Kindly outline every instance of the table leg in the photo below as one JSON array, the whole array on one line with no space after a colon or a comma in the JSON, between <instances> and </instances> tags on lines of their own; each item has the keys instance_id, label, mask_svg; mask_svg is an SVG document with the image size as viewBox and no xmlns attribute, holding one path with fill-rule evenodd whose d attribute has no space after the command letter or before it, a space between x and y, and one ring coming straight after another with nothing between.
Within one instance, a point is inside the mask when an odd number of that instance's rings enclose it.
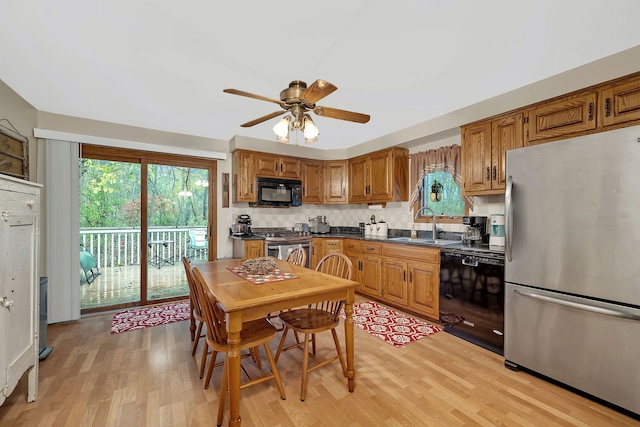
<instances>
[{"instance_id":1,"label":"table leg","mask_svg":"<svg viewBox=\"0 0 640 427\"><path fill-rule=\"evenodd\" d=\"M240 313L227 314L228 343L230 347L229 352L227 355L229 372L228 381L230 417L228 425L237 427L241 426L240 407L240 378L241 372L239 343L240 345L240 332L242 328L242 317Z\"/></svg>"},{"instance_id":2,"label":"table leg","mask_svg":"<svg viewBox=\"0 0 640 427\"><path fill-rule=\"evenodd\" d=\"M355 388L354 352L354 328L352 315L353 313L353 306L355 299L355 293L354 289L348 289L345 307L345 335L346 345L347 367L348 386L349 392L353 392Z\"/></svg>"}]
</instances>

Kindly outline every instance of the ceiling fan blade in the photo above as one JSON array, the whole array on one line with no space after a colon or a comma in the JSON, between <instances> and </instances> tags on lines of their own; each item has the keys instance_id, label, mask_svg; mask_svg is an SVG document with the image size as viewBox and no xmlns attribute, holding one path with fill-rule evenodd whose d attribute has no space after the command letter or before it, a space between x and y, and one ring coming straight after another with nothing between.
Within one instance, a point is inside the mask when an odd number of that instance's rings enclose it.
<instances>
[{"instance_id":1,"label":"ceiling fan blade","mask_svg":"<svg viewBox=\"0 0 640 427\"><path fill-rule=\"evenodd\" d=\"M268 120L275 117L279 116L287 112L286 110L281 110L283 111L277 111L269 114L248 122L241 125L241 127L250 127Z\"/></svg>"},{"instance_id":2,"label":"ceiling fan blade","mask_svg":"<svg viewBox=\"0 0 640 427\"><path fill-rule=\"evenodd\" d=\"M349 121L360 123L367 123L370 119L370 115L348 111L333 108L318 106L313 110L317 115Z\"/></svg>"},{"instance_id":3,"label":"ceiling fan blade","mask_svg":"<svg viewBox=\"0 0 640 427\"><path fill-rule=\"evenodd\" d=\"M326 81L318 79L307 88L304 93L300 94L300 98L306 101L310 104L314 104L321 99L334 92L338 88L336 86Z\"/></svg>"},{"instance_id":4,"label":"ceiling fan blade","mask_svg":"<svg viewBox=\"0 0 640 427\"><path fill-rule=\"evenodd\" d=\"M228 88L229 89L224 89L223 92L247 97L274 103L281 105L281 101L263 96L254 94L236 89Z\"/></svg>"}]
</instances>

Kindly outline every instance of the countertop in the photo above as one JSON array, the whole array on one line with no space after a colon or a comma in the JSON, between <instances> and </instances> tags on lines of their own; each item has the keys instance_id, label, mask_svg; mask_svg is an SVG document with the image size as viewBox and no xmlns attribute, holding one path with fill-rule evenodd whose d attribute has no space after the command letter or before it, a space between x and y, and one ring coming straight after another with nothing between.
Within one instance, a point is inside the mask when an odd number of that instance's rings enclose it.
<instances>
[{"instance_id":1,"label":"countertop","mask_svg":"<svg viewBox=\"0 0 640 427\"><path fill-rule=\"evenodd\" d=\"M442 250L449 250L479 252L486 252L500 254L504 254L504 247L489 246L488 244L484 244L471 246L463 245L462 242L454 244L440 245L430 244L422 242L402 242L392 240L392 237L404 237L400 235L387 237L364 236L359 233L342 233L314 234L310 234L309 237L316 238L346 238L372 242L386 243L438 248ZM250 236L235 236L231 235L230 238L238 240L262 240L266 238L258 233Z\"/></svg>"}]
</instances>

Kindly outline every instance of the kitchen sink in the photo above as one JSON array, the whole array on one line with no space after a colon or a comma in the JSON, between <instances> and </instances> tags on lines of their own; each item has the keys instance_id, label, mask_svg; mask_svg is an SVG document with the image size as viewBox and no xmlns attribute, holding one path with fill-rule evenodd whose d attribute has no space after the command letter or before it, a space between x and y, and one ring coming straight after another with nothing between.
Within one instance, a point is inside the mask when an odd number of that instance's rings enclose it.
<instances>
[{"instance_id":1,"label":"kitchen sink","mask_svg":"<svg viewBox=\"0 0 640 427\"><path fill-rule=\"evenodd\" d=\"M459 240L432 239L421 238L401 237L387 238L386 240L389 241L401 243L411 243L429 245L433 245L440 246L457 244L462 242Z\"/></svg>"}]
</instances>

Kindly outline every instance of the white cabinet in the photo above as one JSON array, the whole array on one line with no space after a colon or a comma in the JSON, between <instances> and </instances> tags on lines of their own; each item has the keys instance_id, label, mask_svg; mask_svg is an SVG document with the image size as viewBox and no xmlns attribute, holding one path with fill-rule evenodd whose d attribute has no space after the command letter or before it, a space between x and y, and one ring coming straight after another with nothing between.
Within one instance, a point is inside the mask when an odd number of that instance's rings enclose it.
<instances>
[{"instance_id":1,"label":"white cabinet","mask_svg":"<svg viewBox=\"0 0 640 427\"><path fill-rule=\"evenodd\" d=\"M39 292L37 261L39 233L40 185L6 176L0 174L0 358L0 406L11 393L24 373L28 371L28 402L34 401L37 393L39 348L38 338Z\"/></svg>"}]
</instances>

